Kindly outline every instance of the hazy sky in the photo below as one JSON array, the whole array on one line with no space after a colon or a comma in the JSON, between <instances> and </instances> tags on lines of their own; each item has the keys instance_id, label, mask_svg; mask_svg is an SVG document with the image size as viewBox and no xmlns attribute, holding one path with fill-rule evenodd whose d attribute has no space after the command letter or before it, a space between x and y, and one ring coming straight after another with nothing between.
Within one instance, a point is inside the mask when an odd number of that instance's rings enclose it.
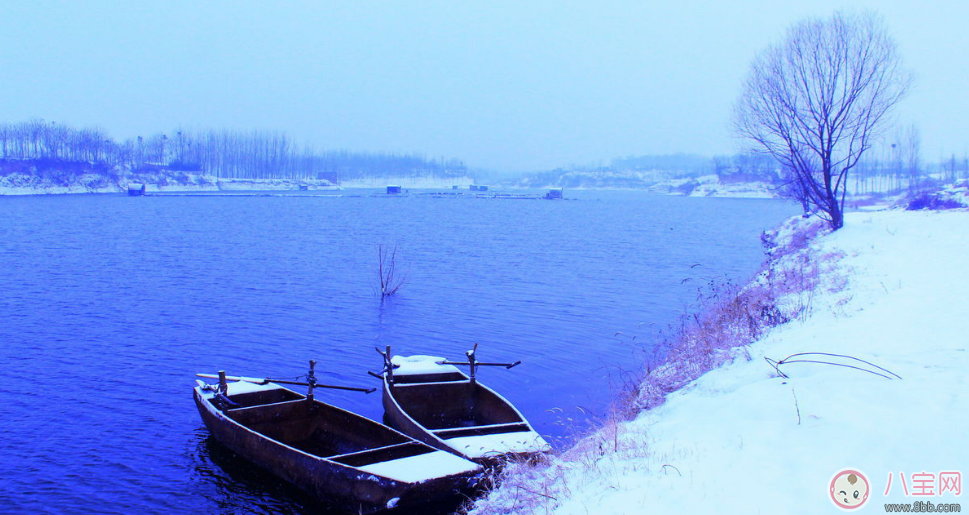
<instances>
[{"instance_id":1,"label":"hazy sky","mask_svg":"<svg viewBox=\"0 0 969 515\"><path fill-rule=\"evenodd\" d=\"M0 123L40 118L80 126L101 126L118 139L184 128L278 129L319 149L407 152L464 159L469 166L506 170L531 170L598 162L625 155L682 153L729 154L740 148L729 132L730 113L753 55L782 36L788 26L808 15L829 16L835 9L872 9L882 14L917 82L899 113L902 121L919 125L924 159L969 152L969 1L914 1L632 1L557 2L368 1L54 1L4 2L0 17Z\"/></svg>"}]
</instances>

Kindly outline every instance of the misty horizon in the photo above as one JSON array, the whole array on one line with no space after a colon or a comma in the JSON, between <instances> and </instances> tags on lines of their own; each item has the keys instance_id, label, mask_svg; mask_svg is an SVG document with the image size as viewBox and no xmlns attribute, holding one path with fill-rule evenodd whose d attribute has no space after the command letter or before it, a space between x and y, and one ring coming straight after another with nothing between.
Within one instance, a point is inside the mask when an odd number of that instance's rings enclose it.
<instances>
[{"instance_id":1,"label":"misty horizon","mask_svg":"<svg viewBox=\"0 0 969 515\"><path fill-rule=\"evenodd\" d=\"M955 1L913 6L867 0L847 6L835 0L788 6L762 1L726 6L690 2L666 5L614 2L592 6L545 3L468 6L444 3L343 5L307 3L279 7L253 3L77 4L53 2L9 7L0 23L0 74L7 90L0 102L6 124L38 118L79 127L99 127L118 140L178 130L278 131L316 149L462 159L473 170L524 172L603 163L629 156L692 154L707 156L738 154L743 146L729 131L730 114L754 55L781 38L788 27L807 16L824 17L841 8L876 10L897 42L905 63L917 76L916 87L899 106L898 126L918 126L926 161L969 152L969 137L962 122L969 114L969 100L960 89L967 81L961 49L969 45L969 35L959 27L969 8Z\"/></svg>"}]
</instances>

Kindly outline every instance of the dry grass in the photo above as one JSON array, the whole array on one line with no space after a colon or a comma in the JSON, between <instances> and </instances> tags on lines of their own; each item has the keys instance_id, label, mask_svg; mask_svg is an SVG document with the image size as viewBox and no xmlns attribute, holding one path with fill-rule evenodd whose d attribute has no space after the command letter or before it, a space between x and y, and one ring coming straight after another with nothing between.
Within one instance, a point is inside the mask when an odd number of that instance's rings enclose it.
<instances>
[{"instance_id":1,"label":"dry grass","mask_svg":"<svg viewBox=\"0 0 969 515\"><path fill-rule=\"evenodd\" d=\"M489 470L488 475L482 483L483 492L476 498L471 499L462 506L458 513L465 514L474 509L479 514L490 515L527 513L531 514L550 513L558 504L558 496L569 493L565 483L566 479L565 468L546 459L523 460L512 458L496 469ZM488 495L499 487L504 494L500 496Z\"/></svg>"},{"instance_id":2,"label":"dry grass","mask_svg":"<svg viewBox=\"0 0 969 515\"><path fill-rule=\"evenodd\" d=\"M618 485L626 466L644 466L653 461L643 435L630 433L632 425L626 423L641 412L661 405L669 394L685 386L707 372L737 358L751 359L746 347L764 336L772 327L808 317L814 305L815 292L822 288L832 292L844 290L848 284L842 275L830 273L843 255L835 253L823 254L811 247L811 242L827 231L826 224L816 219L792 219L776 231L764 235L766 261L762 270L747 286L741 287L727 281L712 281L698 293L699 306L694 314L684 315L677 326L657 345L662 361L656 366L650 362L646 364L641 378L628 379L616 394L616 401L605 417L597 421L596 429L558 457L537 466L520 463L509 464L493 481L493 486L501 490L501 495L485 495L466 508L474 508L476 515L551 513L570 492L569 477L599 477ZM577 469L596 475L567 473Z\"/></svg>"},{"instance_id":3,"label":"dry grass","mask_svg":"<svg viewBox=\"0 0 969 515\"><path fill-rule=\"evenodd\" d=\"M631 405L634 411L653 408L663 403L668 394L679 389L705 373L735 358L738 354L737 350L757 340L771 327L789 321L789 316L780 310L772 297L768 288L762 285L755 285L742 289L730 283L713 285L702 313L683 318L680 326L674 334L659 345L666 350L663 363L659 366L648 370Z\"/></svg>"},{"instance_id":4,"label":"dry grass","mask_svg":"<svg viewBox=\"0 0 969 515\"><path fill-rule=\"evenodd\" d=\"M705 291L700 292L701 306L697 313L683 318L677 331L659 345L666 350L663 363L657 367L648 369L632 406L636 411L653 408L662 404L668 394L681 388L707 372L739 357L751 359L745 347L759 339L773 327L810 316L814 303L815 294L822 285L822 278L832 277L827 291L843 290L847 285L844 278L837 274L829 274L844 254L832 253L823 254L811 247L811 242L827 231L826 225L820 219L790 219L778 230L763 234L762 238L767 259L760 273L747 286L739 287L729 282L711 282Z\"/></svg>"}]
</instances>

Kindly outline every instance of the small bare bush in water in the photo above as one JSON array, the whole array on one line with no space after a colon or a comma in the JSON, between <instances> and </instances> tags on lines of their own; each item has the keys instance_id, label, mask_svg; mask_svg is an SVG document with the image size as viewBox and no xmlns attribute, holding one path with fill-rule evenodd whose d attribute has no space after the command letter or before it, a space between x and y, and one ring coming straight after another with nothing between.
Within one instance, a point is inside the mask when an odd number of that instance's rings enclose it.
<instances>
[{"instance_id":1,"label":"small bare bush in water","mask_svg":"<svg viewBox=\"0 0 969 515\"><path fill-rule=\"evenodd\" d=\"M398 262L399 246L395 244L391 250L383 244L377 244L378 262L378 270L379 292L382 298L395 295L398 291L406 282L407 274L399 266Z\"/></svg>"}]
</instances>

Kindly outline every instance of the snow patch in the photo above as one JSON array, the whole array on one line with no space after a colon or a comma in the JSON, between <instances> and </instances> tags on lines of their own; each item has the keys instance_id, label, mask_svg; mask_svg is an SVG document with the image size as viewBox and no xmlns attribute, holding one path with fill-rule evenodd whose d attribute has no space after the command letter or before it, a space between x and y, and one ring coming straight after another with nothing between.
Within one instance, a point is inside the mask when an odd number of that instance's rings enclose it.
<instances>
[{"instance_id":1,"label":"snow patch","mask_svg":"<svg viewBox=\"0 0 969 515\"><path fill-rule=\"evenodd\" d=\"M227 396L237 395L254 392L275 390L284 388L276 384L271 383L265 384L257 384L253 382L244 381L227 382ZM260 381L257 378L253 380Z\"/></svg>"},{"instance_id":2,"label":"snow patch","mask_svg":"<svg viewBox=\"0 0 969 515\"><path fill-rule=\"evenodd\" d=\"M448 445L472 458L484 458L506 454L518 454L544 452L549 452L551 449L548 443L535 431L523 431L519 432L505 433L459 437L445 439Z\"/></svg>"},{"instance_id":3,"label":"snow patch","mask_svg":"<svg viewBox=\"0 0 969 515\"><path fill-rule=\"evenodd\" d=\"M422 355L415 355L413 356L393 356L392 363L398 366L394 371L394 375L445 374L449 373L460 372L458 368L452 365L445 365L438 363L447 360L443 357L439 357Z\"/></svg>"},{"instance_id":4,"label":"snow patch","mask_svg":"<svg viewBox=\"0 0 969 515\"><path fill-rule=\"evenodd\" d=\"M341 180L339 186L347 189L360 188L383 188L389 185L398 185L406 189L450 189L454 186L467 190L469 185L474 184L474 180L468 176L454 177L436 177L432 176L422 177L383 176L385 177L367 177Z\"/></svg>"},{"instance_id":5,"label":"snow patch","mask_svg":"<svg viewBox=\"0 0 969 515\"><path fill-rule=\"evenodd\" d=\"M444 451L435 450L429 453L376 463L359 467L364 472L408 483L416 483L442 477L475 472L482 468L477 464Z\"/></svg>"}]
</instances>

